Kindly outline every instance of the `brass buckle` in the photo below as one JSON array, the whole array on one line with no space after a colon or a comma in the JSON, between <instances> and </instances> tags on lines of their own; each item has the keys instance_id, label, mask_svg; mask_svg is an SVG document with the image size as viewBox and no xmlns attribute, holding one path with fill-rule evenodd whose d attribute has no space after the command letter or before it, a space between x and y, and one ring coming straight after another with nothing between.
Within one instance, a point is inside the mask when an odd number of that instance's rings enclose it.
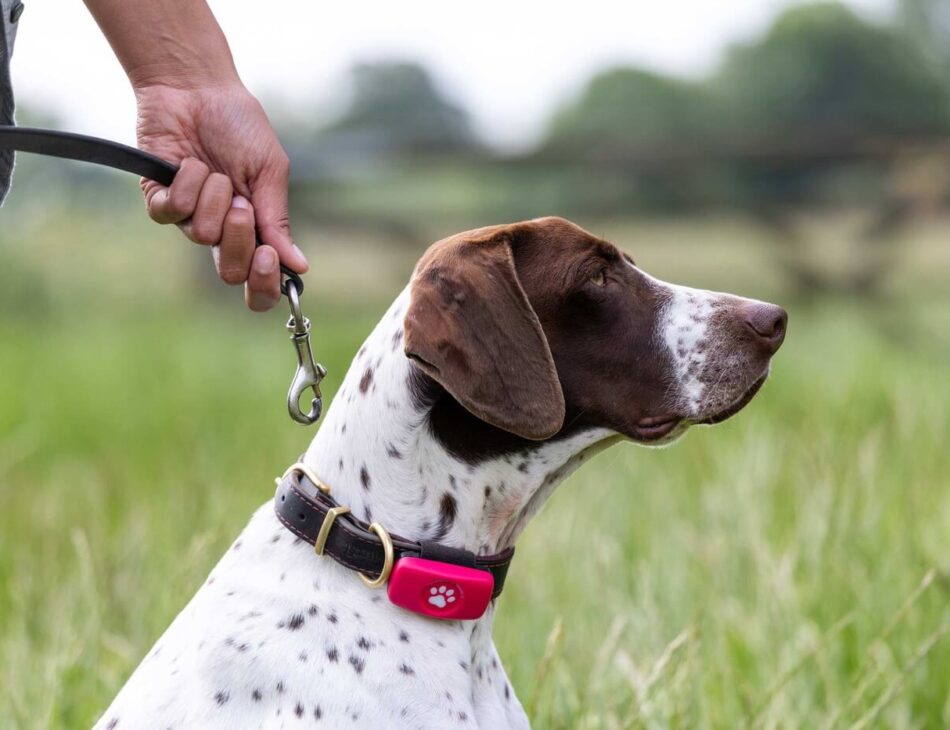
<instances>
[{"instance_id":1,"label":"brass buckle","mask_svg":"<svg viewBox=\"0 0 950 730\"><path fill-rule=\"evenodd\" d=\"M328 510L314 543L314 551L319 557L324 554L325 545L332 527L337 517L350 512L350 508L343 506L337 506Z\"/></svg>"},{"instance_id":2,"label":"brass buckle","mask_svg":"<svg viewBox=\"0 0 950 730\"><path fill-rule=\"evenodd\" d=\"M296 471L305 475L316 487L320 491L324 494L330 494L331 488L318 478L314 472L303 462L297 462L287 468L280 478L275 480L278 485L292 472Z\"/></svg>"},{"instance_id":3,"label":"brass buckle","mask_svg":"<svg viewBox=\"0 0 950 730\"><path fill-rule=\"evenodd\" d=\"M385 584L388 580L393 567L394 559L394 553L393 544L389 534L378 522L374 522L369 526L369 530L375 533L379 538L383 545L384 551L384 564L380 575L374 579L370 578L361 572L357 572L359 576L365 585L371 588L378 588Z\"/></svg>"},{"instance_id":4,"label":"brass buckle","mask_svg":"<svg viewBox=\"0 0 950 730\"><path fill-rule=\"evenodd\" d=\"M387 582L391 574L394 562L394 548L390 535L381 524L374 522L367 528L378 536L383 546L384 552L384 564L379 576L372 578L361 572L356 571L364 584L371 588L379 588ZM341 515L350 513L350 508L343 506L336 506L328 510L314 543L314 552L319 556L324 555L326 542L335 520ZM296 462L288 467L280 478L275 479L278 486L293 472L297 471L304 475L324 494L330 494L331 488L319 479L313 471L303 462Z\"/></svg>"}]
</instances>

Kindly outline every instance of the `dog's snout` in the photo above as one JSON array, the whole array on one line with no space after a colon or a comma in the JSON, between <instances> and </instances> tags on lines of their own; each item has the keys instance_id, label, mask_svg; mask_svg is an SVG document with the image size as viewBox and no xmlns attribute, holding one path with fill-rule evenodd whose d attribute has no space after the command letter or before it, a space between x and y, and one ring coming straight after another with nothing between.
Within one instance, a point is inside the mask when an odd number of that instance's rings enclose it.
<instances>
[{"instance_id":1,"label":"dog's snout","mask_svg":"<svg viewBox=\"0 0 950 730\"><path fill-rule=\"evenodd\" d=\"M760 302L750 302L744 306L742 314L745 323L758 340L772 353L776 352L784 341L788 317L786 312L781 306Z\"/></svg>"}]
</instances>

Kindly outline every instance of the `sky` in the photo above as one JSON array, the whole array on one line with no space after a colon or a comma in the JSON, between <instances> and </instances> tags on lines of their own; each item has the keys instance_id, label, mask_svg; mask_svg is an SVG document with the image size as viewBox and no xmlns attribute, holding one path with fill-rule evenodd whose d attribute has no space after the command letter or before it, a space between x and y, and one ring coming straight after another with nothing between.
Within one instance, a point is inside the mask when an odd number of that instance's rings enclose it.
<instances>
[{"instance_id":1,"label":"sky","mask_svg":"<svg viewBox=\"0 0 950 730\"><path fill-rule=\"evenodd\" d=\"M615 64L633 64L678 75L699 76L713 68L728 44L758 35L778 12L796 2L789 0L592 0L564 3L539 0L483 0L474 4L437 0L330 2L295 0L211 0L210 4L228 38L242 79L269 110L319 118L330 117L345 88L345 72L353 63L378 59L412 59L422 61L434 74L441 87L472 112L478 133L501 148L516 148L529 144L541 133L550 110L571 97L596 70ZM134 143L134 102L127 80L81 0L33 0L22 15L12 68L15 92L20 102L53 112L64 129ZM850 4L871 17L887 17L892 0L848 0Z\"/></svg>"}]
</instances>

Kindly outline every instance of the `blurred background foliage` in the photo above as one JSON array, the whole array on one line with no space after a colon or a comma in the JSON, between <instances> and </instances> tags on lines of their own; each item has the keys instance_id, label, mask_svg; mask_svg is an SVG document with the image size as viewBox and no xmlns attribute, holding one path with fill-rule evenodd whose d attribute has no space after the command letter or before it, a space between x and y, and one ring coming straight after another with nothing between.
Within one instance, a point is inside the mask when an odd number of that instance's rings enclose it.
<instances>
[{"instance_id":1,"label":"blurred background foliage","mask_svg":"<svg viewBox=\"0 0 950 730\"><path fill-rule=\"evenodd\" d=\"M470 116L417 62L402 60L358 64L351 70L337 116L316 126L308 112L283 109L275 119L293 161L292 211L297 227L314 225L343 235L366 235L414 249L434 235L491 221L515 220L553 212L585 220L729 215L757 229L797 297L825 291L877 297L904 244L899 233L912 223L942 215L950 202L950 5L944 0L903 0L890 23L874 22L835 2L789 8L762 35L729 48L719 66L702 79L673 78L642 68L623 67L604 69L552 112L546 134L530 149L506 154L476 136ZM12 209L50 198L89 211L127 193L128 181L96 169L23 159ZM838 238L847 238L852 256L842 270L830 271L813 256L804 219L828 211L851 214L853 222ZM21 122L56 124L30 109L21 111Z\"/></svg>"},{"instance_id":2,"label":"blurred background foliage","mask_svg":"<svg viewBox=\"0 0 950 730\"><path fill-rule=\"evenodd\" d=\"M553 111L544 135L531 149L504 152L478 136L469 113L424 67L407 58L353 67L335 117L317 125L305 104L273 115L293 162L291 214L297 240L313 262L303 303L314 323L315 351L331 369L325 393L331 397L357 347L429 242L466 228L550 214L563 215L628 249L645 269L665 279L782 302L791 312L790 334L767 389L740 418L665 452L613 449L570 480L522 541L497 631L501 653L537 727L949 727L950 536L946 444L950 436L950 245L950 0L902 0L889 20L872 21L835 2L787 9L763 34L737 45L703 78L673 78L645 68L604 68ZM285 311L253 317L179 233L147 222L134 181L110 171L22 155L12 194L0 215L0 697L0 727L88 726L269 491L272 476L304 449L313 433L288 425L281 400L294 363L282 328ZM39 109L20 109L22 124L61 127ZM590 545L591 565L572 558L581 543Z\"/></svg>"}]
</instances>

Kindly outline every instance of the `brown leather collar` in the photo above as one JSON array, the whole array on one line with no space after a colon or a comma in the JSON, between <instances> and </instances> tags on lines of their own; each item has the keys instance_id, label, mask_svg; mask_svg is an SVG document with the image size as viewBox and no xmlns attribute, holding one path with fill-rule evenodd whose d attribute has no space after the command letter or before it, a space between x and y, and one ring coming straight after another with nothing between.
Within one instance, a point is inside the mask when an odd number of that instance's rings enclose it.
<instances>
[{"instance_id":1,"label":"brown leather collar","mask_svg":"<svg viewBox=\"0 0 950 730\"><path fill-rule=\"evenodd\" d=\"M276 515L283 525L299 538L312 545L316 544L323 525L331 510L341 507L329 494L324 492L300 470L292 468L278 482L274 503ZM350 512L338 512L326 535L323 552L342 565L370 577L381 575L385 565L385 551L383 541L370 529L368 524L355 518ZM494 576L493 599L501 593L515 548L509 548L497 554L477 556L469 551L445 546L435 542L410 540L391 533L394 561L407 557L416 557L488 571Z\"/></svg>"}]
</instances>

